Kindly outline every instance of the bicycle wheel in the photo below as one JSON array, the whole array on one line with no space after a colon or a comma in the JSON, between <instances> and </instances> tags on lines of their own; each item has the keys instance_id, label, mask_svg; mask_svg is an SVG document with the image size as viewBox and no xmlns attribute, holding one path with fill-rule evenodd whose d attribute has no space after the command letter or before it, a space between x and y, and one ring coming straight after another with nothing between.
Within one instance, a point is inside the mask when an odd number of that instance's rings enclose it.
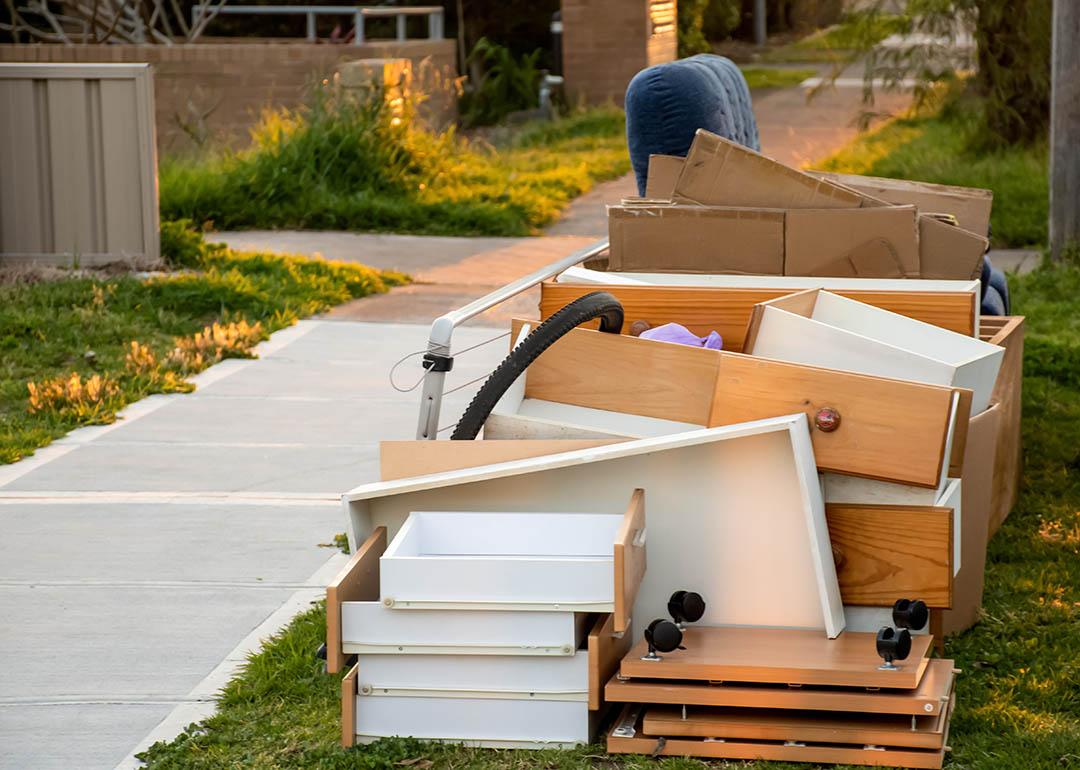
<instances>
[{"instance_id":1,"label":"bicycle wheel","mask_svg":"<svg viewBox=\"0 0 1080 770\"><path fill-rule=\"evenodd\" d=\"M528 366L561 337L581 324L599 317L600 331L619 334L623 324L623 310L618 300L608 292L596 291L582 296L563 307L536 328L501 362L474 397L458 422L450 440L474 440L490 413L502 396Z\"/></svg>"}]
</instances>

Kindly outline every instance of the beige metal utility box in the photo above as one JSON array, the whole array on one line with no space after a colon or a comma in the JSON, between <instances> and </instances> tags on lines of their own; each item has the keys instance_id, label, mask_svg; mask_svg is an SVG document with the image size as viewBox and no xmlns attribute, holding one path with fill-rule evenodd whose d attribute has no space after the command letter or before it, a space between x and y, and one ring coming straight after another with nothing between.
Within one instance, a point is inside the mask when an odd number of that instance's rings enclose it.
<instances>
[{"instance_id":1,"label":"beige metal utility box","mask_svg":"<svg viewBox=\"0 0 1080 770\"><path fill-rule=\"evenodd\" d=\"M0 265L23 264L90 266L119 261L157 262L159 255L157 175L152 74L148 64L0 64Z\"/></svg>"}]
</instances>

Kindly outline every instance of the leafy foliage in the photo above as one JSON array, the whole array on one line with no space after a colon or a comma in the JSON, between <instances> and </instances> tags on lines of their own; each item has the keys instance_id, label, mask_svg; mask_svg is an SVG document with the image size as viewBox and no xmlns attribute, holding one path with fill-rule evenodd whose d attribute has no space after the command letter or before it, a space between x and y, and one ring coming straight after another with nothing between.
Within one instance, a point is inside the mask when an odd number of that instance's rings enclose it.
<instances>
[{"instance_id":1,"label":"leafy foliage","mask_svg":"<svg viewBox=\"0 0 1080 770\"><path fill-rule=\"evenodd\" d=\"M466 126L493 125L503 120L513 112L536 108L538 103L540 85L543 75L538 65L542 52L539 48L517 60L510 50L485 38L480 38L471 52L468 61L483 72L479 82L466 89L459 102L462 121Z\"/></svg>"},{"instance_id":2,"label":"leafy foliage","mask_svg":"<svg viewBox=\"0 0 1080 770\"><path fill-rule=\"evenodd\" d=\"M678 57L683 58L697 54L710 52L711 48L704 34L705 15L709 4L709 0L679 0L677 7L678 46Z\"/></svg>"},{"instance_id":3,"label":"leafy foliage","mask_svg":"<svg viewBox=\"0 0 1080 770\"><path fill-rule=\"evenodd\" d=\"M0 284L0 463L13 462L80 425L110 423L125 405L153 393L188 391L192 386L183 379L226 357L248 356L252 347L270 333L349 299L384 291L407 280L403 275L376 271L360 265L267 254L244 254L203 242L201 235L183 226L167 223L162 226L165 257L194 271L143 278L127 275L106 278L78 277Z\"/></svg>"},{"instance_id":4,"label":"leafy foliage","mask_svg":"<svg viewBox=\"0 0 1080 770\"><path fill-rule=\"evenodd\" d=\"M742 4L740 0L708 0L703 19L703 32L708 41L717 41L729 38L738 27L742 16Z\"/></svg>"},{"instance_id":5,"label":"leafy foliage","mask_svg":"<svg viewBox=\"0 0 1080 770\"><path fill-rule=\"evenodd\" d=\"M552 137L550 143L525 142L495 150L486 144L464 140L451 130L435 132L412 119L413 106L397 115L379 99L358 100L330 90L303 111L267 113L253 132L252 146L240 152L205 156L197 159L165 158L159 166L162 218L213 224L220 229L279 228L337 229L459 235L528 235L555 219L572 198L588 190L595 182L617 177L629 169L621 112L609 108L575 114L548 124L538 132L525 125L520 134Z\"/></svg>"}]
</instances>

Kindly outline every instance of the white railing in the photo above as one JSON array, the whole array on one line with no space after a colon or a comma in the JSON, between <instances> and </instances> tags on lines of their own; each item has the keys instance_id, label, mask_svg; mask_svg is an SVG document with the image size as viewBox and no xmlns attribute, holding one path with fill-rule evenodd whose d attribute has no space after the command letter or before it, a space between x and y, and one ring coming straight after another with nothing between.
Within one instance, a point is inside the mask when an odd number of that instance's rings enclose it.
<instances>
[{"instance_id":1,"label":"white railing","mask_svg":"<svg viewBox=\"0 0 1080 770\"><path fill-rule=\"evenodd\" d=\"M296 6L292 5L272 6L247 5L237 6L224 5L218 9L217 14L246 14L267 15L271 14L294 15L302 15L306 17L306 39L310 42L315 42L317 38L316 27L316 18L321 15L326 16L353 16L355 27L354 46L366 43L365 22L368 18L396 17L396 39L400 41L406 40L406 22L408 16L426 16L428 21L428 39L439 39L443 38L444 20L443 7L431 6L399 7L391 6ZM192 12L194 18L197 9L193 7Z\"/></svg>"}]
</instances>

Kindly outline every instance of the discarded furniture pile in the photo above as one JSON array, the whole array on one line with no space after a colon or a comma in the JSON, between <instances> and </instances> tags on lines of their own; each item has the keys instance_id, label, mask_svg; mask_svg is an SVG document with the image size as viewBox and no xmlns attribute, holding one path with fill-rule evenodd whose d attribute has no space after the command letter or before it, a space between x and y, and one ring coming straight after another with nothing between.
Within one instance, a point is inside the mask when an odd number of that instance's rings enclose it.
<instances>
[{"instance_id":1,"label":"discarded furniture pile","mask_svg":"<svg viewBox=\"0 0 1080 770\"><path fill-rule=\"evenodd\" d=\"M941 768L961 682L952 660L935 657L946 634L962 632L978 620L988 539L1013 506L1018 484L1023 318L981 316L979 272L991 202L985 191L799 172L703 132L685 159L653 158L648 196L611 207L611 246L580 254L585 267L559 264L553 274L519 282L505 297L540 283L539 320L517 319L510 326L510 354L485 383L454 427L454 439L382 442L381 479L343 495L353 556L327 591L327 669L342 672L342 744L400 735L497 747L574 746L605 734L608 752L930 768ZM434 439L442 383L454 364L447 345L431 345L418 435Z\"/></svg>"}]
</instances>

